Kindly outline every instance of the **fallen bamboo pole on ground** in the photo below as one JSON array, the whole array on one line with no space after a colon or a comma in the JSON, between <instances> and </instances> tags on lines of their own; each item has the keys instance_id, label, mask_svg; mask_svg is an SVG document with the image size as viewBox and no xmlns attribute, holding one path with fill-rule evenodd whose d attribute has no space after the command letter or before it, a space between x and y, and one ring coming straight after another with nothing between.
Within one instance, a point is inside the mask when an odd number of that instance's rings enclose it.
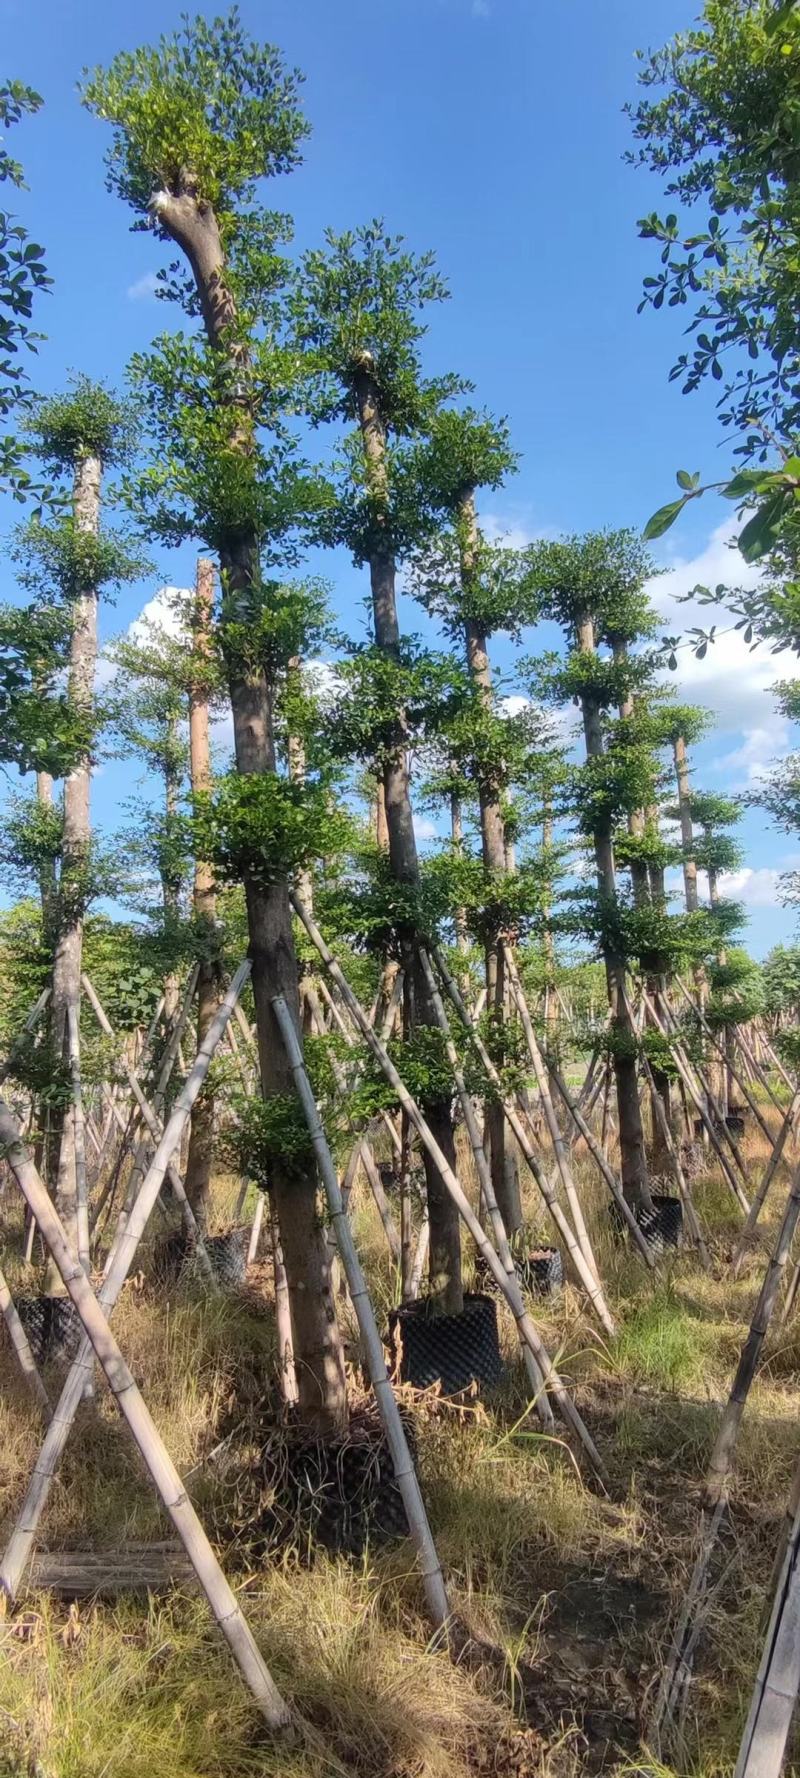
<instances>
[{"instance_id":1,"label":"fallen bamboo pole on ground","mask_svg":"<svg viewBox=\"0 0 800 1778\"><path fill-rule=\"evenodd\" d=\"M292 1714L273 1681L242 1612L217 1559L112 1332L78 1256L70 1250L61 1222L36 1170L17 1137L16 1123L6 1104L0 1100L0 1143L25 1199L36 1220L117 1405L130 1430L160 1498L182 1542L198 1580L250 1692L273 1731L288 1728Z\"/></svg>"}]
</instances>

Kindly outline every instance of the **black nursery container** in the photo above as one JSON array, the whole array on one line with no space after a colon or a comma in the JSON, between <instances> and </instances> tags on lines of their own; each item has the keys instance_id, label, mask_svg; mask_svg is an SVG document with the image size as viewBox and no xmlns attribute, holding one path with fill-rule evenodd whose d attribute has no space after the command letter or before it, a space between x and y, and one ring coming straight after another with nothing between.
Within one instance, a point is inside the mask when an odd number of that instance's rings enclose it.
<instances>
[{"instance_id":1,"label":"black nursery container","mask_svg":"<svg viewBox=\"0 0 800 1778\"><path fill-rule=\"evenodd\" d=\"M30 1346L32 1355L37 1365L41 1366L46 1362L49 1354L49 1342L51 1319L51 1298L39 1295L22 1295L15 1299L15 1306Z\"/></svg>"},{"instance_id":2,"label":"black nursery container","mask_svg":"<svg viewBox=\"0 0 800 1778\"><path fill-rule=\"evenodd\" d=\"M636 1213L636 1218L646 1242L654 1254L662 1253L668 1249L678 1248L682 1244L683 1230L683 1206L679 1198L653 1192L652 1196L652 1211L642 1206ZM610 1211L613 1225L621 1239L626 1231L626 1224L616 1204L611 1204Z\"/></svg>"},{"instance_id":3,"label":"black nursery container","mask_svg":"<svg viewBox=\"0 0 800 1778\"><path fill-rule=\"evenodd\" d=\"M205 1239L205 1245L212 1271L220 1284L234 1289L245 1281L250 1230L246 1228L238 1228ZM153 1268L158 1281L165 1284L175 1283L193 1260L193 1244L183 1229L172 1233L158 1243L153 1252Z\"/></svg>"},{"instance_id":4,"label":"black nursery container","mask_svg":"<svg viewBox=\"0 0 800 1778\"><path fill-rule=\"evenodd\" d=\"M532 1293L543 1297L557 1294L563 1286L564 1275L562 1255L560 1249L549 1247L538 1247L515 1257L515 1270L522 1288ZM476 1256L475 1268L477 1277L493 1291L498 1287L481 1253Z\"/></svg>"},{"instance_id":5,"label":"black nursery container","mask_svg":"<svg viewBox=\"0 0 800 1778\"><path fill-rule=\"evenodd\" d=\"M389 1340L393 1355L393 1368L401 1381L422 1389L439 1385L445 1395L457 1394L477 1383L490 1387L500 1381L503 1369L499 1344L496 1303L490 1297L479 1294L465 1295L463 1312L458 1315L436 1315L427 1299L403 1305L390 1313Z\"/></svg>"}]
</instances>

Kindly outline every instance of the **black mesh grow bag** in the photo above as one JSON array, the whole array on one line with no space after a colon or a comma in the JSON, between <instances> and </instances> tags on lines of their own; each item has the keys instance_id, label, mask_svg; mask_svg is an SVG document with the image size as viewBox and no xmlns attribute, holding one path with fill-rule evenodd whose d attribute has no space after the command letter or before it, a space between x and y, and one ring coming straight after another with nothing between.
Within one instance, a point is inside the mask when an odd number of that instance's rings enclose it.
<instances>
[{"instance_id":1,"label":"black mesh grow bag","mask_svg":"<svg viewBox=\"0 0 800 1778\"><path fill-rule=\"evenodd\" d=\"M312 1440L282 1428L262 1447L260 1466L262 1505L256 1521L257 1537L264 1550L289 1542L310 1554L314 1545L359 1558L368 1544L379 1545L408 1536L406 1514L383 1429L371 1420L366 1424L354 1423L345 1436L334 1440ZM402 1416L413 1457L416 1442L406 1415ZM248 1540L252 1548L252 1522L248 1527Z\"/></svg>"},{"instance_id":2,"label":"black mesh grow bag","mask_svg":"<svg viewBox=\"0 0 800 1778\"><path fill-rule=\"evenodd\" d=\"M246 1228L237 1228L222 1234L206 1237L205 1246L213 1273L222 1285L233 1289L245 1280L250 1230ZM159 1282L173 1284L192 1263L194 1246L184 1230L179 1230L165 1237L153 1249L153 1270Z\"/></svg>"},{"instance_id":3,"label":"black mesh grow bag","mask_svg":"<svg viewBox=\"0 0 800 1778\"><path fill-rule=\"evenodd\" d=\"M491 1386L500 1380L503 1368L499 1345L496 1304L489 1296L465 1294L463 1313L455 1316L434 1314L430 1302L425 1299L399 1307L390 1313L389 1342L393 1356L393 1368L400 1380L421 1389L439 1385L445 1394L457 1394L476 1383Z\"/></svg>"},{"instance_id":4,"label":"black mesh grow bag","mask_svg":"<svg viewBox=\"0 0 800 1778\"><path fill-rule=\"evenodd\" d=\"M542 1247L533 1249L515 1258L515 1269L522 1289L541 1296L555 1295L562 1288L564 1276L562 1253L558 1248ZM490 1289L499 1289L482 1254L477 1254L475 1267L476 1275Z\"/></svg>"},{"instance_id":5,"label":"black mesh grow bag","mask_svg":"<svg viewBox=\"0 0 800 1778\"><path fill-rule=\"evenodd\" d=\"M654 1253L660 1253L669 1248L676 1248L681 1245L683 1233L683 1207L679 1198L652 1192L653 1209L649 1210L643 1207L636 1212L636 1219L648 1245ZM610 1211L613 1224L621 1236L626 1232L626 1224L616 1204L611 1204Z\"/></svg>"},{"instance_id":6,"label":"black mesh grow bag","mask_svg":"<svg viewBox=\"0 0 800 1778\"><path fill-rule=\"evenodd\" d=\"M48 1356L53 1360L68 1362L74 1358L80 1345L83 1334L83 1328L78 1311L69 1297L53 1297L51 1301Z\"/></svg>"},{"instance_id":7,"label":"black mesh grow bag","mask_svg":"<svg viewBox=\"0 0 800 1778\"><path fill-rule=\"evenodd\" d=\"M41 1295L22 1295L15 1300L15 1306L29 1343L34 1361L40 1366L46 1362L49 1351L49 1339L51 1319L51 1299Z\"/></svg>"}]
</instances>

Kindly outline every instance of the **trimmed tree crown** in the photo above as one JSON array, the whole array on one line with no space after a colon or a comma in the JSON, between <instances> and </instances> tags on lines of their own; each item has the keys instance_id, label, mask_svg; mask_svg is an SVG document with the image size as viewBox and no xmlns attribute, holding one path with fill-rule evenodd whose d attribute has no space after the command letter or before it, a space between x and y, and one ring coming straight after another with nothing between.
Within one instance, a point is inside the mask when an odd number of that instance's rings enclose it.
<instances>
[{"instance_id":1,"label":"trimmed tree crown","mask_svg":"<svg viewBox=\"0 0 800 1778\"><path fill-rule=\"evenodd\" d=\"M595 640L632 640L653 633L654 619L644 585L655 573L652 559L636 533L628 528L569 536L553 541L546 540L532 545L527 554L533 600L539 617L555 621L571 631L589 616L595 624Z\"/></svg>"},{"instance_id":2,"label":"trimmed tree crown","mask_svg":"<svg viewBox=\"0 0 800 1778\"><path fill-rule=\"evenodd\" d=\"M223 19L185 18L178 34L162 37L157 45L119 53L106 71L99 68L85 75L81 94L86 107L114 126L114 139L107 157L107 184L143 217L152 218L151 205L155 192L190 193L222 215L252 200L258 179L290 170L300 160L300 144L309 131L298 105L299 71L287 70L278 49L247 37L236 6Z\"/></svg>"}]
</instances>

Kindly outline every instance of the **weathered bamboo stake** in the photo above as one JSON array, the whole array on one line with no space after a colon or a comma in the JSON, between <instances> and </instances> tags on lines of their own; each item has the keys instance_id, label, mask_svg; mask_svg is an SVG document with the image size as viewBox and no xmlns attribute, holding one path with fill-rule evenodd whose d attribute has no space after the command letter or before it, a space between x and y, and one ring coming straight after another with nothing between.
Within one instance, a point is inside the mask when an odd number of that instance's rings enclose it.
<instances>
[{"instance_id":1,"label":"weathered bamboo stake","mask_svg":"<svg viewBox=\"0 0 800 1778\"><path fill-rule=\"evenodd\" d=\"M447 1055L453 1075L484 1200L491 1224L496 1248L507 1274L515 1276L515 1266L505 1226L496 1197L491 1171L487 1163L471 1097L468 1091L455 1046L452 1040L444 1008L427 954L421 946L418 953L436 1019L443 1036ZM520 1335L520 1345L533 1395L533 1404L542 1423L550 1429L555 1425L554 1417L547 1397L544 1378L534 1354Z\"/></svg>"},{"instance_id":2,"label":"weathered bamboo stake","mask_svg":"<svg viewBox=\"0 0 800 1778\"><path fill-rule=\"evenodd\" d=\"M171 1155L175 1150L241 989L249 976L251 965L247 959L240 965L216 1013L173 1108L124 1228L119 1231L107 1260L105 1277L97 1298L103 1313L110 1315L133 1262L140 1241L159 1194ZM91 1376L93 1357L90 1341L85 1337L68 1373L30 1479L25 1498L0 1566L0 1587L11 1599L15 1598L30 1555L39 1522L87 1380Z\"/></svg>"},{"instance_id":3,"label":"weathered bamboo stake","mask_svg":"<svg viewBox=\"0 0 800 1778\"><path fill-rule=\"evenodd\" d=\"M783 1304L778 1325L781 1330L786 1326L792 1314L800 1286L800 1262L796 1262L794 1266Z\"/></svg>"},{"instance_id":4,"label":"weathered bamboo stake","mask_svg":"<svg viewBox=\"0 0 800 1778\"><path fill-rule=\"evenodd\" d=\"M171 1032L168 1038L161 1064L158 1081L153 1096L156 1111L160 1110L168 1081L178 1057L182 1038L189 1016L193 1002L199 968L199 964L194 963L190 970L183 997Z\"/></svg>"},{"instance_id":5,"label":"weathered bamboo stake","mask_svg":"<svg viewBox=\"0 0 800 1778\"><path fill-rule=\"evenodd\" d=\"M552 1078L579 1135L583 1137L588 1149L608 1187L614 1201L641 1255L649 1269L656 1270L656 1262L633 1212L625 1199L618 1181L609 1164L604 1152L572 1097L555 1062L548 1056L547 1065Z\"/></svg>"},{"instance_id":6,"label":"weathered bamboo stake","mask_svg":"<svg viewBox=\"0 0 800 1778\"><path fill-rule=\"evenodd\" d=\"M278 1347L281 1393L287 1405L296 1404L299 1396L295 1366L288 1283L283 1258L277 1221L273 1213L270 1221L275 1307L276 1334Z\"/></svg>"},{"instance_id":7,"label":"weathered bamboo stake","mask_svg":"<svg viewBox=\"0 0 800 1778\"><path fill-rule=\"evenodd\" d=\"M78 1254L87 1276L90 1269L90 1242L84 1118L80 1064L79 1012L77 1006L70 1004L67 1009L68 1027L68 1053L71 1077L76 1203L76 1226Z\"/></svg>"},{"instance_id":8,"label":"weathered bamboo stake","mask_svg":"<svg viewBox=\"0 0 800 1778\"><path fill-rule=\"evenodd\" d=\"M768 1057L788 1088L793 1092L798 1083L792 1080L773 1047L771 1043L765 1040L765 1047Z\"/></svg>"},{"instance_id":9,"label":"weathered bamboo stake","mask_svg":"<svg viewBox=\"0 0 800 1778\"><path fill-rule=\"evenodd\" d=\"M741 1027L737 1026L734 1029L735 1040L758 1083L764 1088L776 1109L783 1111L784 1107L774 1091L767 1074L745 1037Z\"/></svg>"},{"instance_id":10,"label":"weathered bamboo stake","mask_svg":"<svg viewBox=\"0 0 800 1778\"><path fill-rule=\"evenodd\" d=\"M729 1053L723 1044L718 1041L704 1016L701 1006L693 1000L678 976L677 985L685 1001L696 1018L700 1027L717 1053L725 1062L733 1078L739 1086L762 1131L770 1142L773 1140L772 1133L748 1087L733 1064Z\"/></svg>"},{"instance_id":11,"label":"weathered bamboo stake","mask_svg":"<svg viewBox=\"0 0 800 1778\"><path fill-rule=\"evenodd\" d=\"M794 1175L782 1221L763 1281L749 1331L742 1350L727 1404L723 1414L711 1458L706 1485L706 1497L710 1508L725 1497L736 1438L749 1391L754 1378L764 1342L776 1304L792 1241L800 1214L800 1166Z\"/></svg>"},{"instance_id":12,"label":"weathered bamboo stake","mask_svg":"<svg viewBox=\"0 0 800 1778\"><path fill-rule=\"evenodd\" d=\"M521 1333L532 1351L565 1420L580 1440L599 1479L605 1480L604 1466L591 1437L551 1361L526 1310L518 1280L506 1273L501 1260L482 1228L462 1188L414 1100L409 1093L379 1039L369 1026L364 1012L310 915L292 894L293 904L377 1061L431 1156L445 1185L496 1282L508 1302ZM581 1258L574 1236L563 1218L574 1247ZM470 1017L461 1003L468 1025Z\"/></svg>"},{"instance_id":13,"label":"weathered bamboo stake","mask_svg":"<svg viewBox=\"0 0 800 1778\"><path fill-rule=\"evenodd\" d=\"M180 1208L183 1221L202 1275L213 1289L217 1289L217 1281L212 1269L202 1235L188 1200L184 1186L174 1162L170 1160L166 1170L166 1176ZM130 1090L148 1130L157 1144L162 1134L163 1124L149 1104L133 1071L123 1056L122 1065ZM100 1026L106 1036L113 1040L114 1032L89 979L84 972L81 978L82 986Z\"/></svg>"},{"instance_id":14,"label":"weathered bamboo stake","mask_svg":"<svg viewBox=\"0 0 800 1778\"><path fill-rule=\"evenodd\" d=\"M61 1222L36 1170L16 1136L16 1123L5 1103L0 1100L0 1140L23 1195L34 1214L69 1295L79 1315L85 1336L102 1368L114 1400L127 1423L157 1491L184 1546L201 1587L253 1697L273 1730L287 1728L292 1714L275 1685L236 1600L115 1339L78 1256L70 1250Z\"/></svg>"},{"instance_id":15,"label":"weathered bamboo stake","mask_svg":"<svg viewBox=\"0 0 800 1778\"><path fill-rule=\"evenodd\" d=\"M0 1308L7 1327L10 1341L26 1383L48 1419L52 1410L49 1398L32 1353L29 1342L12 1297L5 1275L0 1268ZM31 1226L37 1226L31 1213Z\"/></svg>"},{"instance_id":16,"label":"weathered bamboo stake","mask_svg":"<svg viewBox=\"0 0 800 1778\"><path fill-rule=\"evenodd\" d=\"M800 1685L800 1508L798 1504L795 1511L774 1593L769 1621L751 1702L738 1754L733 1778L779 1778Z\"/></svg>"},{"instance_id":17,"label":"weathered bamboo stake","mask_svg":"<svg viewBox=\"0 0 800 1778\"><path fill-rule=\"evenodd\" d=\"M610 1336L615 1336L616 1327L598 1281L587 1265L574 1232L558 1202L552 1182L542 1170L516 1110L503 1095L500 1077L479 1035L471 1028L467 1010L454 979L437 946L432 953L445 988L466 1029L471 1031L474 1047L484 1069L501 1098L505 1114L525 1160L531 1171L557 1230L564 1243L576 1274L601 1324Z\"/></svg>"},{"instance_id":18,"label":"weathered bamboo stake","mask_svg":"<svg viewBox=\"0 0 800 1778\"><path fill-rule=\"evenodd\" d=\"M587 1263L599 1281L599 1272L585 1223L582 1208L552 1100L547 1073L536 1038L511 948L501 940L501 946L535 1076L540 1099L542 1104L559 1175L561 1179L578 1241Z\"/></svg>"},{"instance_id":19,"label":"weathered bamboo stake","mask_svg":"<svg viewBox=\"0 0 800 1778\"><path fill-rule=\"evenodd\" d=\"M49 999L51 990L49 986L44 989L27 1015L18 1036L13 1043L8 1056L0 1065L0 1083L4 1082L13 1069L20 1052L24 1045L25 1038L33 1031Z\"/></svg>"},{"instance_id":20,"label":"weathered bamboo stake","mask_svg":"<svg viewBox=\"0 0 800 1778\"><path fill-rule=\"evenodd\" d=\"M745 1223L741 1231L732 1262L732 1274L734 1279L738 1276L749 1242L758 1222L769 1190L783 1156L785 1147L800 1108L800 1086L785 1113L781 1128L773 1144L772 1151L765 1167L764 1174Z\"/></svg>"},{"instance_id":21,"label":"weathered bamboo stake","mask_svg":"<svg viewBox=\"0 0 800 1778\"><path fill-rule=\"evenodd\" d=\"M418 1297L424 1268L427 1260L429 1244L429 1224L427 1202L423 1209L423 1214L413 1261L410 1272L408 1287L408 1301L416 1301Z\"/></svg>"},{"instance_id":22,"label":"weathered bamboo stake","mask_svg":"<svg viewBox=\"0 0 800 1778\"><path fill-rule=\"evenodd\" d=\"M420 1567L431 1620L437 1629L447 1626L450 1610L443 1576L404 1429L385 1364L384 1352L367 1286L341 1196L337 1174L323 1130L292 1017L282 997L277 995L271 1002L282 1035L295 1084L314 1149L366 1357L369 1372Z\"/></svg>"},{"instance_id":23,"label":"weathered bamboo stake","mask_svg":"<svg viewBox=\"0 0 800 1778\"><path fill-rule=\"evenodd\" d=\"M695 1080L681 1045L672 1039L671 1048L679 1074L703 1123L729 1186L747 1217L750 1210L750 1205L733 1171L723 1150L703 1096ZM650 1001L645 991L643 996L646 1007L650 1010L654 1022L663 1036L670 1042L671 1034ZM739 1165L743 1168L740 1156Z\"/></svg>"},{"instance_id":24,"label":"weathered bamboo stake","mask_svg":"<svg viewBox=\"0 0 800 1778\"><path fill-rule=\"evenodd\" d=\"M643 1052L642 1060L651 1095L651 1099L664 1143L669 1155L673 1174L684 1209L691 1236L698 1250L704 1270L709 1274L713 1269L710 1255L704 1239L690 1189L684 1173L679 1153L674 1141L664 1106L657 1090L648 1056Z\"/></svg>"},{"instance_id":25,"label":"weathered bamboo stake","mask_svg":"<svg viewBox=\"0 0 800 1778\"><path fill-rule=\"evenodd\" d=\"M264 1213L265 1200L263 1192L259 1192L256 1204L249 1238L246 1265L254 1263L256 1257L263 1219Z\"/></svg>"}]
</instances>

